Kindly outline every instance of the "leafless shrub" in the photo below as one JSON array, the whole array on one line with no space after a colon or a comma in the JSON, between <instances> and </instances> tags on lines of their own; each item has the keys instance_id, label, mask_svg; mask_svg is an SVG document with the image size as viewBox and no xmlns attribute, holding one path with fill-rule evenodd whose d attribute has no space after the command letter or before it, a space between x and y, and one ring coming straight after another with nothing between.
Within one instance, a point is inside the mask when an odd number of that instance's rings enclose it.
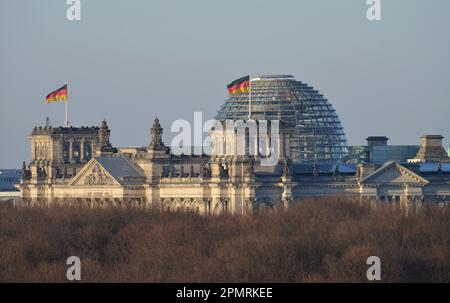
<instances>
[{"instance_id":1,"label":"leafless shrub","mask_svg":"<svg viewBox=\"0 0 450 303\"><path fill-rule=\"evenodd\" d=\"M0 207L0 282L65 282L65 259L73 255L80 257L82 264L82 281L87 282L366 282L366 259L371 255L380 256L382 264L382 282L450 282L449 224L450 216L448 208L438 208L432 205L426 206L415 216L405 216L390 206L381 204L372 209L366 204L338 198L302 200L287 211L245 217L228 215L205 217L193 214L152 212L148 210L109 208L96 209L80 207L21 208Z\"/></svg>"}]
</instances>

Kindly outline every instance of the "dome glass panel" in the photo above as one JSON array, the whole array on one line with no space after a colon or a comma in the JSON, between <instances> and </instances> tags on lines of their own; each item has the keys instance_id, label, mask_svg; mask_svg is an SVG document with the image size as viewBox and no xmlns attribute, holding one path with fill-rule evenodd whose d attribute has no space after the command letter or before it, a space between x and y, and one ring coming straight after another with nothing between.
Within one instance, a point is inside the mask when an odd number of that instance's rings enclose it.
<instances>
[{"instance_id":1,"label":"dome glass panel","mask_svg":"<svg viewBox=\"0 0 450 303\"><path fill-rule=\"evenodd\" d=\"M289 156L295 162L340 162L348 150L345 134L337 113L327 99L316 90L305 83L296 80L290 75L277 75L275 76L260 76L251 80L251 118L257 120L280 120L284 128L289 130L290 142ZM234 120L240 119L247 120L249 113L249 93L244 93L230 94L215 118L222 121L229 119Z\"/></svg>"}]
</instances>

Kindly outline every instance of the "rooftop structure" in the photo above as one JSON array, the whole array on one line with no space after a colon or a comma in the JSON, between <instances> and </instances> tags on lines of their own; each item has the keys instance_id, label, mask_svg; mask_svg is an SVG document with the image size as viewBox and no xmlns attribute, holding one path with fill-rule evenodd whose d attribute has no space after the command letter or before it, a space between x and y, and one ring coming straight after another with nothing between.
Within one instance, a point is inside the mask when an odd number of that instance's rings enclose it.
<instances>
[{"instance_id":1,"label":"rooftop structure","mask_svg":"<svg viewBox=\"0 0 450 303\"><path fill-rule=\"evenodd\" d=\"M0 192L16 192L20 191L14 186L20 182L21 172L20 170L14 169L0 169Z\"/></svg>"},{"instance_id":2,"label":"rooftop structure","mask_svg":"<svg viewBox=\"0 0 450 303\"><path fill-rule=\"evenodd\" d=\"M425 135L421 137L421 143L420 148L415 158L410 160L412 162L450 162L450 158L446 152L442 144L442 140L444 137L440 135Z\"/></svg>"},{"instance_id":3,"label":"rooftop structure","mask_svg":"<svg viewBox=\"0 0 450 303\"><path fill-rule=\"evenodd\" d=\"M219 121L240 119L245 120L249 118L249 108L251 118L257 120L280 120L285 128L289 130L290 142L289 158L295 162L333 163L341 161L347 151L347 144L342 125L336 112L328 100L316 90L307 84L296 80L292 75L262 75L251 80L251 93L231 94L220 109L216 117Z\"/></svg>"},{"instance_id":4,"label":"rooftop structure","mask_svg":"<svg viewBox=\"0 0 450 303\"><path fill-rule=\"evenodd\" d=\"M16 201L20 200L21 196L20 190L16 187L20 182L21 171L16 169L0 169L0 203L4 204L5 203L15 205Z\"/></svg>"},{"instance_id":5,"label":"rooftop structure","mask_svg":"<svg viewBox=\"0 0 450 303\"><path fill-rule=\"evenodd\" d=\"M370 136L366 139L368 145L348 146L349 153L345 156L345 162L352 163L372 163L380 165L389 161L405 162L409 159L415 156L419 149L419 145L387 145L389 138L382 136Z\"/></svg>"}]
</instances>

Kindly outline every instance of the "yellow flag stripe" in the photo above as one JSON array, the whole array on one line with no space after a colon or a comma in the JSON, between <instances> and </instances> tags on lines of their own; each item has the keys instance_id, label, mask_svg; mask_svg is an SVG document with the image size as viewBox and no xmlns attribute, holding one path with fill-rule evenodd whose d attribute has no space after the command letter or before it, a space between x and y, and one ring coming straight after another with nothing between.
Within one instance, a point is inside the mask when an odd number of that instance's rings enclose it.
<instances>
[{"instance_id":1,"label":"yellow flag stripe","mask_svg":"<svg viewBox=\"0 0 450 303\"><path fill-rule=\"evenodd\" d=\"M60 101L67 101L67 95L58 95L60 96L55 96L51 97L46 100L47 102L48 103Z\"/></svg>"}]
</instances>

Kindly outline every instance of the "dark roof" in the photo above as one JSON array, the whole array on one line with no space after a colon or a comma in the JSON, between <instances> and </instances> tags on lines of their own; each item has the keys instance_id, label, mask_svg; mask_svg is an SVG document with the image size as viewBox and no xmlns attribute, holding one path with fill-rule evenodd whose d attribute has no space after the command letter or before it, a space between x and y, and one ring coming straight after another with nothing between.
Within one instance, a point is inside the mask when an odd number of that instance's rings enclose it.
<instances>
[{"instance_id":1,"label":"dark roof","mask_svg":"<svg viewBox=\"0 0 450 303\"><path fill-rule=\"evenodd\" d=\"M20 181L21 174L21 170L13 169L0 169L0 191L2 192L9 191L13 191L15 192L20 191L16 188L15 188L14 184L18 184Z\"/></svg>"},{"instance_id":2,"label":"dark roof","mask_svg":"<svg viewBox=\"0 0 450 303\"><path fill-rule=\"evenodd\" d=\"M300 164L295 164L293 165L293 169L294 173L303 174L311 174L313 171L313 164L307 163L304 163Z\"/></svg>"},{"instance_id":3,"label":"dark roof","mask_svg":"<svg viewBox=\"0 0 450 303\"><path fill-rule=\"evenodd\" d=\"M15 177L20 178L21 172L21 170L19 169L0 169L0 177L4 177L13 178Z\"/></svg>"},{"instance_id":4,"label":"dark roof","mask_svg":"<svg viewBox=\"0 0 450 303\"><path fill-rule=\"evenodd\" d=\"M420 163L419 166L419 171L423 173L427 173L436 172L439 170L439 163L434 162L431 162L427 163Z\"/></svg>"},{"instance_id":5,"label":"dark roof","mask_svg":"<svg viewBox=\"0 0 450 303\"><path fill-rule=\"evenodd\" d=\"M426 162L418 164L419 168L419 171L422 173L436 173L439 171L445 172L446 173L450 172L450 163L427 162Z\"/></svg>"},{"instance_id":6,"label":"dark roof","mask_svg":"<svg viewBox=\"0 0 450 303\"><path fill-rule=\"evenodd\" d=\"M441 135L424 135L422 136L421 137L421 138L434 139L441 139L445 138Z\"/></svg>"},{"instance_id":7,"label":"dark roof","mask_svg":"<svg viewBox=\"0 0 450 303\"><path fill-rule=\"evenodd\" d=\"M315 165L317 174L332 174L336 171L336 167L338 168L338 172L344 174L352 174L356 173L356 164L336 163L319 163ZM294 165L294 172L300 174L312 174L314 169L314 163L301 163Z\"/></svg>"},{"instance_id":8,"label":"dark roof","mask_svg":"<svg viewBox=\"0 0 450 303\"><path fill-rule=\"evenodd\" d=\"M450 163L442 163L441 165L441 169L443 172L450 173Z\"/></svg>"},{"instance_id":9,"label":"dark roof","mask_svg":"<svg viewBox=\"0 0 450 303\"><path fill-rule=\"evenodd\" d=\"M98 133L99 127L95 126L87 127L88 126L83 126L81 127L54 127L56 128L50 127L35 127L32 132L31 135L47 135L68 134L94 134Z\"/></svg>"},{"instance_id":10,"label":"dark roof","mask_svg":"<svg viewBox=\"0 0 450 303\"><path fill-rule=\"evenodd\" d=\"M338 166L339 173L344 173L355 174L357 170L357 164L349 163L339 163Z\"/></svg>"},{"instance_id":11,"label":"dark roof","mask_svg":"<svg viewBox=\"0 0 450 303\"><path fill-rule=\"evenodd\" d=\"M118 156L108 157L96 157L95 160L116 179L119 183L141 183L145 181L145 175L134 165L130 161L124 157Z\"/></svg>"},{"instance_id":12,"label":"dark roof","mask_svg":"<svg viewBox=\"0 0 450 303\"><path fill-rule=\"evenodd\" d=\"M295 78L291 75L262 75L258 76L258 78L265 79L280 79L291 78Z\"/></svg>"},{"instance_id":13,"label":"dark roof","mask_svg":"<svg viewBox=\"0 0 450 303\"><path fill-rule=\"evenodd\" d=\"M365 139L367 140L387 140L385 141L389 140L389 138L385 136L370 136Z\"/></svg>"}]
</instances>

